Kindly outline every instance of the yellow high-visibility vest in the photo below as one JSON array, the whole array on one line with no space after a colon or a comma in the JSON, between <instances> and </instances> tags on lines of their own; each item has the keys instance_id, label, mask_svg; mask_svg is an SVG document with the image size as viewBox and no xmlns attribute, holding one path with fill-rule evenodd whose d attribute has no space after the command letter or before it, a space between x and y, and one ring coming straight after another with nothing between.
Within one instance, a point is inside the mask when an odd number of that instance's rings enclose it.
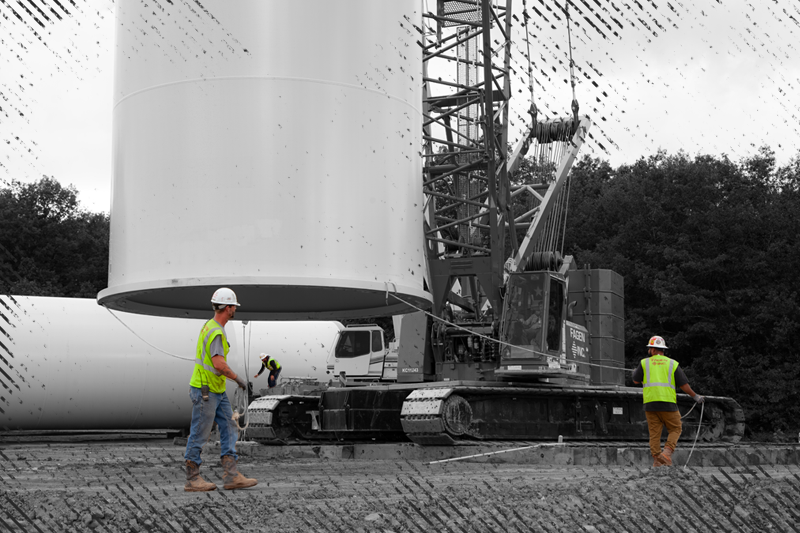
<instances>
[{"instance_id":1,"label":"yellow high-visibility vest","mask_svg":"<svg viewBox=\"0 0 800 533\"><path fill-rule=\"evenodd\" d=\"M215 369L211 360L210 347L212 342L218 335L222 337L222 341L224 353L223 356L226 360L230 347L226 337L222 326L213 319L210 319L202 328L198 339L195 365L190 384L193 387L199 388L204 384L208 385L210 392L217 393L223 393L226 389L226 378Z\"/></svg>"},{"instance_id":2,"label":"yellow high-visibility vest","mask_svg":"<svg viewBox=\"0 0 800 533\"><path fill-rule=\"evenodd\" d=\"M678 362L671 359L663 355L655 355L645 359L641 363L644 371L643 392L643 402L646 403L658 401L676 403L676 390L674 374L678 366Z\"/></svg>"}]
</instances>

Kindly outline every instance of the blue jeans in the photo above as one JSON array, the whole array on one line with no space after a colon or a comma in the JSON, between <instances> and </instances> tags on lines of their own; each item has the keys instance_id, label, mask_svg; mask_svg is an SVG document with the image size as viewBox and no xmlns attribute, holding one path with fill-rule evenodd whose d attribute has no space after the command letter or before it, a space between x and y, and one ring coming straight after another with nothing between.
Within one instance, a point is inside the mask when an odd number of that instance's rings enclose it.
<instances>
[{"instance_id":1,"label":"blue jeans","mask_svg":"<svg viewBox=\"0 0 800 533\"><path fill-rule=\"evenodd\" d=\"M184 458L195 463L199 466L202 462L201 457L202 446L208 441L214 421L216 421L220 434L221 456L229 455L238 461L238 456L235 449L235 445L238 438L238 428L236 422L232 420L232 409L226 393L215 393L209 392L209 401L203 401L200 388L190 387L189 393L193 406L190 432Z\"/></svg>"},{"instance_id":2,"label":"blue jeans","mask_svg":"<svg viewBox=\"0 0 800 533\"><path fill-rule=\"evenodd\" d=\"M282 368L279 369L270 371L270 374L268 378L268 387L271 388L275 387L277 383L277 379L282 369Z\"/></svg>"}]
</instances>

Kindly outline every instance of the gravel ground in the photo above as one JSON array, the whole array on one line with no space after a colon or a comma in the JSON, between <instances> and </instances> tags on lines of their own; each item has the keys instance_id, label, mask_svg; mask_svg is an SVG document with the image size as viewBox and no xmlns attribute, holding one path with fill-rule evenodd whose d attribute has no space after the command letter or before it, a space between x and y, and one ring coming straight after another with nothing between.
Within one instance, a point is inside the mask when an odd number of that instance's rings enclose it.
<instances>
[{"instance_id":1,"label":"gravel ground","mask_svg":"<svg viewBox=\"0 0 800 533\"><path fill-rule=\"evenodd\" d=\"M209 453L200 473L221 487L212 493L184 493L183 448L162 439L118 442L0 444L0 531L213 532L237 531L322 532L528 532L725 532L798 531L800 527L800 466L681 467L555 466L458 462L429 465L415 461L298 459L264 460L242 457L239 470L260 482L255 488L237 491L222 491L219 458Z\"/></svg>"}]
</instances>

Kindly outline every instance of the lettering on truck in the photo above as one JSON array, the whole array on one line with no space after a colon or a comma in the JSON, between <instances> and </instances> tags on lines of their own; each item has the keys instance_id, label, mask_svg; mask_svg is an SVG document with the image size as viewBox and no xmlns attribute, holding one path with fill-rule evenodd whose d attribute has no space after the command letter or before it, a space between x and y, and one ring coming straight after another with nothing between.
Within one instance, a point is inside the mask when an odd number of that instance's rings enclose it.
<instances>
[{"instance_id":1,"label":"lettering on truck","mask_svg":"<svg viewBox=\"0 0 800 533\"><path fill-rule=\"evenodd\" d=\"M570 328L570 334L572 338L581 342L586 342L586 336L584 332L574 328Z\"/></svg>"},{"instance_id":2,"label":"lettering on truck","mask_svg":"<svg viewBox=\"0 0 800 533\"><path fill-rule=\"evenodd\" d=\"M401 372L406 373L419 373L419 367L405 367L401 369Z\"/></svg>"},{"instance_id":3,"label":"lettering on truck","mask_svg":"<svg viewBox=\"0 0 800 533\"><path fill-rule=\"evenodd\" d=\"M572 345L572 355L576 357L581 357L586 358L588 355L588 351L585 346Z\"/></svg>"},{"instance_id":4,"label":"lettering on truck","mask_svg":"<svg viewBox=\"0 0 800 533\"><path fill-rule=\"evenodd\" d=\"M567 353L571 354L572 358L589 358L588 331L582 326L567 320L566 324L568 332L566 343L566 349Z\"/></svg>"}]
</instances>

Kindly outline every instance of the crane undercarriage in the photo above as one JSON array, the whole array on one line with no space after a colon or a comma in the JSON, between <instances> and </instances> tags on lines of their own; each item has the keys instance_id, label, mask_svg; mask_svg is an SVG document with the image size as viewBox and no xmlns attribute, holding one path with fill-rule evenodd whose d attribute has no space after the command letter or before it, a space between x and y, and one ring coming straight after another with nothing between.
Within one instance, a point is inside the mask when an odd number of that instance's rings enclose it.
<instances>
[{"instance_id":1,"label":"crane undercarriage","mask_svg":"<svg viewBox=\"0 0 800 533\"><path fill-rule=\"evenodd\" d=\"M440 382L414 386L401 384L346 388L330 388L319 396L264 396L254 401L249 408L247 438L263 444L282 444L296 442L410 441L422 445L447 445L470 440L555 440L560 437L567 441L648 440L648 432L640 389L621 387L568 387L497 382ZM684 416L683 431L685 435L694 435L700 425L700 442L738 442L744 434L744 414L738 403L729 398L708 396L702 411L689 396L678 394L678 408Z\"/></svg>"}]
</instances>

